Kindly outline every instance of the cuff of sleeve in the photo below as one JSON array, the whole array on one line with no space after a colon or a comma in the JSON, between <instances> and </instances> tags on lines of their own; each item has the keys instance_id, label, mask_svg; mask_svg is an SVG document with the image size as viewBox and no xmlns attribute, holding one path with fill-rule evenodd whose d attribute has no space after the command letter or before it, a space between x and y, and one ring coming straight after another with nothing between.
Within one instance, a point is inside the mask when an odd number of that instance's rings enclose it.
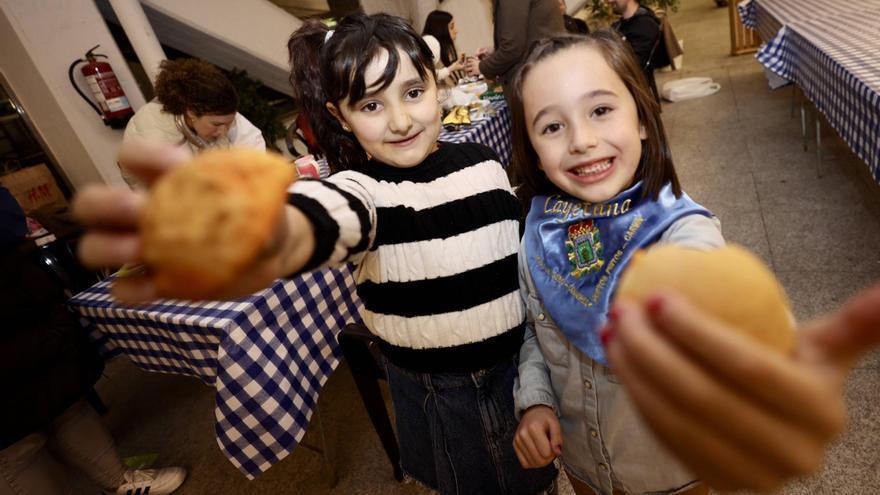
<instances>
[{"instance_id":1,"label":"cuff of sleeve","mask_svg":"<svg viewBox=\"0 0 880 495\"><path fill-rule=\"evenodd\" d=\"M300 272L305 272L313 270L329 259L333 252L335 243L339 236L339 226L327 213L326 209L316 200L302 195L290 194L288 198L288 204L297 208L306 216L313 226L316 244L312 255Z\"/></svg>"},{"instance_id":2,"label":"cuff of sleeve","mask_svg":"<svg viewBox=\"0 0 880 495\"><path fill-rule=\"evenodd\" d=\"M518 422L526 410L531 407L539 405L550 407L559 418L560 414L554 396L546 391L533 391L524 393L520 391L515 397L515 415Z\"/></svg>"}]
</instances>

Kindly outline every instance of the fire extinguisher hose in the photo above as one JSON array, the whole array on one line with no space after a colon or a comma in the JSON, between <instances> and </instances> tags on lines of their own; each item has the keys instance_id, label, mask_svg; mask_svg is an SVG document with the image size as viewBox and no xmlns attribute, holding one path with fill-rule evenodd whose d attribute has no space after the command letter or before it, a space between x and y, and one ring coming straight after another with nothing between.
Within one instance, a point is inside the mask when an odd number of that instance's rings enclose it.
<instances>
[{"instance_id":1,"label":"fire extinguisher hose","mask_svg":"<svg viewBox=\"0 0 880 495\"><path fill-rule=\"evenodd\" d=\"M68 73L69 80L71 84L77 92L95 111L102 119L104 118L103 114L97 105L90 100L86 95L79 87L76 83L74 79L74 70L78 64L88 61L85 59L78 59L71 64L69 68Z\"/></svg>"}]
</instances>

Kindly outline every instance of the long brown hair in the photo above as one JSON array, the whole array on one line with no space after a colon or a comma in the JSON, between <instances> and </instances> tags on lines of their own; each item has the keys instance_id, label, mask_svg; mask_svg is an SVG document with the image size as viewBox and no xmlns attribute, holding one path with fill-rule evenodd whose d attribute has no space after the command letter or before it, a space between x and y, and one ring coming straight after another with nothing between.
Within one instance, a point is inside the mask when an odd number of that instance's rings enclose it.
<instances>
[{"instance_id":1,"label":"long brown hair","mask_svg":"<svg viewBox=\"0 0 880 495\"><path fill-rule=\"evenodd\" d=\"M674 167L670 149L660 115L660 109L651 92L629 45L615 32L608 30L598 30L586 35L564 35L537 41L530 48L526 59L513 76L510 89L506 90L513 121L513 154L511 175L518 184L517 194L526 213L534 196L559 193L560 189L550 181L538 166L539 158L529 139L526 126L522 93L523 84L532 69L543 60L563 50L578 46L586 46L598 50L611 68L621 79L635 101L639 121L646 133L639 164L634 179L643 181L643 197L650 197L656 200L663 185L669 182L676 197L681 196L681 188Z\"/></svg>"},{"instance_id":2,"label":"long brown hair","mask_svg":"<svg viewBox=\"0 0 880 495\"><path fill-rule=\"evenodd\" d=\"M333 171L355 168L367 161L367 155L352 133L344 131L340 123L325 106L328 102L338 107L342 99L349 98L350 103L356 103L368 92L381 91L392 83L401 62L397 49L401 50L416 69L421 79L426 82L429 77L436 79L431 51L420 36L401 18L384 14L366 15L358 13L344 17L330 35L330 29L318 20L307 20L290 38L288 45L291 68L289 79L294 97L307 117L321 149ZM364 75L369 65L383 50L388 52L388 61L383 74L373 87L367 88Z\"/></svg>"}]
</instances>

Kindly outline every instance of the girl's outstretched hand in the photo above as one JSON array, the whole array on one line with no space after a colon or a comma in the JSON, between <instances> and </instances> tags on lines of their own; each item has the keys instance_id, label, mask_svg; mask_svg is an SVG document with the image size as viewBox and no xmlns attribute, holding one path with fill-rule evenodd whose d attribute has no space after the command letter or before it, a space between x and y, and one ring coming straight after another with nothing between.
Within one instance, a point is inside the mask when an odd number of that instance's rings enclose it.
<instances>
[{"instance_id":1,"label":"girl's outstretched hand","mask_svg":"<svg viewBox=\"0 0 880 495\"><path fill-rule=\"evenodd\" d=\"M860 355L880 344L880 284L854 297L836 312L799 328L794 356L784 356L740 334L672 292L658 293L643 306L624 301L617 304L609 329L607 347L610 361L644 418L657 436L699 477L718 490L749 489L772 491L793 477L809 475L820 467L827 444L843 430L846 419L842 388L847 374Z\"/></svg>"},{"instance_id":2,"label":"girl's outstretched hand","mask_svg":"<svg viewBox=\"0 0 880 495\"><path fill-rule=\"evenodd\" d=\"M147 194L142 191L133 191L126 187L113 187L102 185L91 185L82 189L75 197L73 203L73 215L88 229L79 242L78 256L84 265L91 268L115 268L126 264L133 265L140 263L141 239L138 228ZM148 187L164 173L185 160L187 156L179 148L138 142L124 145L120 150L119 165L143 182ZM113 294L117 299L134 302L148 301L158 297L152 278L145 274L133 274L117 279L113 285Z\"/></svg>"},{"instance_id":3,"label":"girl's outstretched hand","mask_svg":"<svg viewBox=\"0 0 880 495\"><path fill-rule=\"evenodd\" d=\"M89 186L78 193L73 204L74 215L88 230L79 242L79 258L85 266L96 268L115 268L123 265L136 266L142 262L142 238L138 229L146 201L146 192L103 186ZM298 210L287 206L275 234L267 243L261 255L242 274L220 293L216 294L216 299L230 299L244 296L271 285L275 279L298 270L308 259L313 249L314 239L307 218ZM161 176L187 159L188 155L176 147L139 142L124 145L121 150L119 160L121 166L149 187ZM175 297L175 294L165 294L158 291L152 274L147 270L129 269L127 274L113 281L112 295L121 302L142 303L165 297Z\"/></svg>"},{"instance_id":4,"label":"girl's outstretched hand","mask_svg":"<svg viewBox=\"0 0 880 495\"><path fill-rule=\"evenodd\" d=\"M524 412L514 437L514 450L522 466L527 469L544 467L553 461L555 457L561 454L562 438L561 427L557 417L552 408L543 405L531 406Z\"/></svg>"}]
</instances>

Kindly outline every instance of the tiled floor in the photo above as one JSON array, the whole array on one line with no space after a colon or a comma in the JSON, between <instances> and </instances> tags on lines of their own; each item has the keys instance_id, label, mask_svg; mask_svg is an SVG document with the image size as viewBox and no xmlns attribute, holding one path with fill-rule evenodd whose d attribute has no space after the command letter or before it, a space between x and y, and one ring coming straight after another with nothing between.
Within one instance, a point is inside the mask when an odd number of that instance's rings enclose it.
<instances>
[{"instance_id":1,"label":"tiled floor","mask_svg":"<svg viewBox=\"0 0 880 495\"><path fill-rule=\"evenodd\" d=\"M713 0L683 0L681 9L670 18L677 35L685 41L684 71L658 75L659 84L676 77L710 76L722 85L719 93L700 99L664 105L664 118L685 190L720 216L726 237L757 252L776 272L790 293L798 319L810 318L837 306L842 300L880 277L880 215L880 190L866 179L866 167L834 138L825 139L825 154L837 157L817 165L812 142L809 153L802 151L799 120L790 118L790 89L770 92L758 63L750 56L729 57L727 10L715 8ZM396 482L356 395L352 380L344 366L337 370L322 394L319 408L331 456L340 479L332 489L320 455L302 447L256 480L249 482L221 455L213 436L213 391L194 379L140 372L124 359L112 363L99 388L112 410L106 418L124 455L159 452L161 463L187 466L191 476L177 494L216 494L423 494L424 489ZM831 448L824 470L813 479L792 483L783 494L880 494L880 352L863 360L848 380L847 396L851 419L848 432ZM314 420L306 440L314 445L320 441L320 426ZM94 493L81 484L80 491Z\"/></svg>"}]
</instances>

